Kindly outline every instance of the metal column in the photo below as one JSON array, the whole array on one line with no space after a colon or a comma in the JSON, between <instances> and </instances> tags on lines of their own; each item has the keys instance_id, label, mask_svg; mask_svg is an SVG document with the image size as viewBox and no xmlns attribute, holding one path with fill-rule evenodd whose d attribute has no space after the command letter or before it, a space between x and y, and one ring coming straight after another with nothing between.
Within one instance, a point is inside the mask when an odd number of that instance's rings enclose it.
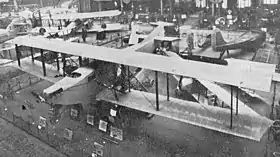
<instances>
[{"instance_id":1,"label":"metal column","mask_svg":"<svg viewBox=\"0 0 280 157\"><path fill-rule=\"evenodd\" d=\"M84 66L82 64L82 58L83 57L79 56L79 63L80 67Z\"/></svg>"},{"instance_id":2,"label":"metal column","mask_svg":"<svg viewBox=\"0 0 280 157\"><path fill-rule=\"evenodd\" d=\"M233 126L233 88L231 85L231 112L230 123L230 127L232 130Z\"/></svg>"},{"instance_id":3,"label":"metal column","mask_svg":"<svg viewBox=\"0 0 280 157\"><path fill-rule=\"evenodd\" d=\"M155 71L155 80L156 86L155 84L156 92L156 110L159 111L159 99L158 86L158 73L159 72Z\"/></svg>"},{"instance_id":4,"label":"metal column","mask_svg":"<svg viewBox=\"0 0 280 157\"><path fill-rule=\"evenodd\" d=\"M43 0L40 0L40 4L42 8L43 6Z\"/></svg>"},{"instance_id":5,"label":"metal column","mask_svg":"<svg viewBox=\"0 0 280 157\"><path fill-rule=\"evenodd\" d=\"M163 15L163 0L160 0L160 7L161 15Z\"/></svg>"},{"instance_id":6,"label":"metal column","mask_svg":"<svg viewBox=\"0 0 280 157\"><path fill-rule=\"evenodd\" d=\"M123 0L120 0L121 10L122 14L123 12Z\"/></svg>"},{"instance_id":7,"label":"metal column","mask_svg":"<svg viewBox=\"0 0 280 157\"><path fill-rule=\"evenodd\" d=\"M33 47L30 47L31 56L32 58L32 62L34 62L34 58Z\"/></svg>"},{"instance_id":8,"label":"metal column","mask_svg":"<svg viewBox=\"0 0 280 157\"><path fill-rule=\"evenodd\" d=\"M236 91L236 115L238 115L238 107L239 93L239 88L237 86Z\"/></svg>"},{"instance_id":9,"label":"metal column","mask_svg":"<svg viewBox=\"0 0 280 157\"><path fill-rule=\"evenodd\" d=\"M20 67L21 66L20 57L21 56L20 53L17 43L15 46L17 61L18 59L18 66Z\"/></svg>"},{"instance_id":10,"label":"metal column","mask_svg":"<svg viewBox=\"0 0 280 157\"><path fill-rule=\"evenodd\" d=\"M45 64L45 60L43 52L43 49L40 49L41 57L43 70L43 75L46 76L46 69Z\"/></svg>"},{"instance_id":11,"label":"metal column","mask_svg":"<svg viewBox=\"0 0 280 157\"><path fill-rule=\"evenodd\" d=\"M212 16L215 16L215 5L212 1Z\"/></svg>"},{"instance_id":12,"label":"metal column","mask_svg":"<svg viewBox=\"0 0 280 157\"><path fill-rule=\"evenodd\" d=\"M169 102L169 74L167 72L166 77L167 81L166 79L167 82L167 99Z\"/></svg>"}]
</instances>

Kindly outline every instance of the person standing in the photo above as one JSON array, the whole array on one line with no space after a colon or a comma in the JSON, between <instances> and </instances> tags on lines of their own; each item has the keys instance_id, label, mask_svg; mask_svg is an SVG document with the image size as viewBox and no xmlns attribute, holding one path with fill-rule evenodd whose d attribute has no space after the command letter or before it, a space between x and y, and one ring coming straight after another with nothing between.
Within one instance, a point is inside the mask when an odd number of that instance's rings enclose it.
<instances>
[{"instance_id":1,"label":"person standing","mask_svg":"<svg viewBox=\"0 0 280 157\"><path fill-rule=\"evenodd\" d=\"M193 33L190 33L188 36L188 46L190 53L194 48L194 37Z\"/></svg>"},{"instance_id":2,"label":"person standing","mask_svg":"<svg viewBox=\"0 0 280 157\"><path fill-rule=\"evenodd\" d=\"M82 36L83 42L86 42L87 34L87 32L85 28L82 28Z\"/></svg>"}]
</instances>

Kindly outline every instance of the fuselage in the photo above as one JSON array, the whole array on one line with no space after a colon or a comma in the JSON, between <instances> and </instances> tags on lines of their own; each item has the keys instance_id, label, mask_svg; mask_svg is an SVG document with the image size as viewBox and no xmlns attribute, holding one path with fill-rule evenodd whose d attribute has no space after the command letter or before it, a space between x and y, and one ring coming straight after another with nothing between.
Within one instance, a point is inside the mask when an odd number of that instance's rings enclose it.
<instances>
[{"instance_id":1,"label":"fuselage","mask_svg":"<svg viewBox=\"0 0 280 157\"><path fill-rule=\"evenodd\" d=\"M28 29L28 24L20 20L14 20L13 22L8 25L6 29L0 29L0 43L2 43L6 41L10 40L16 37L18 34L23 33L27 33Z\"/></svg>"},{"instance_id":2,"label":"fuselage","mask_svg":"<svg viewBox=\"0 0 280 157\"><path fill-rule=\"evenodd\" d=\"M215 51L223 52L224 51L238 49L249 49L247 50L253 49L251 50L259 48L260 45L265 41L266 37L266 36L265 32L259 31L251 31L252 33L256 33L255 34L253 37L249 38L240 38L236 40L230 42L226 42L223 38L221 33L219 30L217 31L214 30L211 40L212 40L211 46L212 44L212 49Z\"/></svg>"},{"instance_id":3,"label":"fuselage","mask_svg":"<svg viewBox=\"0 0 280 157\"><path fill-rule=\"evenodd\" d=\"M2 43L6 41L10 40L16 37L16 34L11 32L10 34L8 31L7 31L3 29L1 30L0 31L0 43Z\"/></svg>"}]
</instances>

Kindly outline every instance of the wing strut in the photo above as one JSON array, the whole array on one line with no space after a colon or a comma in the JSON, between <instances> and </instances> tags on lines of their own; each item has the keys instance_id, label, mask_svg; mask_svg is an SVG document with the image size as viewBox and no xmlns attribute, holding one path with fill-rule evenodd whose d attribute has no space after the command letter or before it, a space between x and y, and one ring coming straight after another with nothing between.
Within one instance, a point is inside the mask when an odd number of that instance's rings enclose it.
<instances>
[{"instance_id":1,"label":"wing strut","mask_svg":"<svg viewBox=\"0 0 280 157\"><path fill-rule=\"evenodd\" d=\"M43 74L45 78L46 75L46 71L45 62L45 58L43 53L43 49L40 49L41 57L42 64L43 70Z\"/></svg>"},{"instance_id":2,"label":"wing strut","mask_svg":"<svg viewBox=\"0 0 280 157\"><path fill-rule=\"evenodd\" d=\"M231 112L230 123L230 127L232 130L233 126L233 86L229 86L231 87Z\"/></svg>"},{"instance_id":3,"label":"wing strut","mask_svg":"<svg viewBox=\"0 0 280 157\"><path fill-rule=\"evenodd\" d=\"M159 98L158 85L158 71L155 71L155 81L156 95L156 110L159 111Z\"/></svg>"},{"instance_id":4,"label":"wing strut","mask_svg":"<svg viewBox=\"0 0 280 157\"><path fill-rule=\"evenodd\" d=\"M21 53L17 44L15 44L16 55L18 62L18 66L21 67L21 61L20 63Z\"/></svg>"},{"instance_id":5,"label":"wing strut","mask_svg":"<svg viewBox=\"0 0 280 157\"><path fill-rule=\"evenodd\" d=\"M31 57L32 57L32 61L34 64L34 58L33 47L30 47Z\"/></svg>"}]
</instances>

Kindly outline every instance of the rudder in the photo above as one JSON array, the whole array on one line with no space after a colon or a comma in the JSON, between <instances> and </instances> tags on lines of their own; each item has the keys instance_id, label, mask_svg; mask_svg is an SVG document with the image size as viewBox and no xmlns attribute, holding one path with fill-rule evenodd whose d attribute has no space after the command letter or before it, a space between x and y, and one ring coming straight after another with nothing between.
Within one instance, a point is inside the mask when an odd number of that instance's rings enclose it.
<instances>
[{"instance_id":1,"label":"rudder","mask_svg":"<svg viewBox=\"0 0 280 157\"><path fill-rule=\"evenodd\" d=\"M220 29L215 29L212 34L211 37L211 42L212 48L215 52L216 50L216 46L222 45L227 43L226 42L223 37L221 33Z\"/></svg>"}]
</instances>

